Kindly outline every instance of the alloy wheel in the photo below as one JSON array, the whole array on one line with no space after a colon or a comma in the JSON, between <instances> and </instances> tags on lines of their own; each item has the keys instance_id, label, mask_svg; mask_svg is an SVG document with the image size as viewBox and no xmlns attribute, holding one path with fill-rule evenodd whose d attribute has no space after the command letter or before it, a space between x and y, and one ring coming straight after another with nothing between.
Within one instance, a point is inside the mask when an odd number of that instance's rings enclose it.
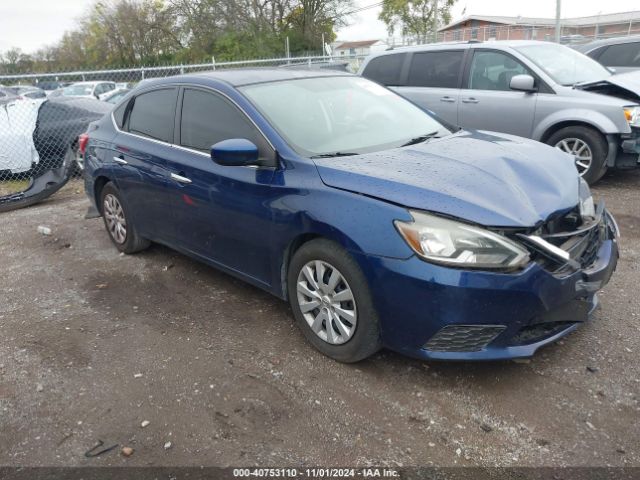
<instances>
[{"instance_id":1,"label":"alloy wheel","mask_svg":"<svg viewBox=\"0 0 640 480\"><path fill-rule=\"evenodd\" d=\"M337 345L346 343L355 333L357 322L357 311L354 295L344 276L334 267L325 261L315 260L306 264L299 273L297 281L297 296L298 304L305 320L316 335L329 344Z\"/></svg>"},{"instance_id":2,"label":"alloy wheel","mask_svg":"<svg viewBox=\"0 0 640 480\"><path fill-rule=\"evenodd\" d=\"M116 243L123 244L126 240L127 233L126 226L126 221L122 207L117 197L110 193L104 197L103 206L104 216L109 233Z\"/></svg>"},{"instance_id":3,"label":"alloy wheel","mask_svg":"<svg viewBox=\"0 0 640 480\"><path fill-rule=\"evenodd\" d=\"M584 175L591 167L593 160L593 156L590 146L584 141L577 138L566 138L559 141L555 146L561 150L574 156L576 166L580 176Z\"/></svg>"}]
</instances>

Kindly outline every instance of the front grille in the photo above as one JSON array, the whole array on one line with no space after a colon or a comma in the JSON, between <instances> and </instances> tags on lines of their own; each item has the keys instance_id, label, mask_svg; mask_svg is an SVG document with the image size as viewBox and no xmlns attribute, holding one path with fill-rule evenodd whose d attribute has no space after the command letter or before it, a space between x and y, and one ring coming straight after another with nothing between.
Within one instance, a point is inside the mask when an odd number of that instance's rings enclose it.
<instances>
[{"instance_id":1,"label":"front grille","mask_svg":"<svg viewBox=\"0 0 640 480\"><path fill-rule=\"evenodd\" d=\"M425 344L423 348L430 351L451 352L472 352L481 350L501 333L507 327L498 325L447 325L439 331Z\"/></svg>"},{"instance_id":2,"label":"front grille","mask_svg":"<svg viewBox=\"0 0 640 480\"><path fill-rule=\"evenodd\" d=\"M581 220L577 220L575 209L562 216L550 219L533 233L540 236L548 242L566 251L571 255L571 259L578 263L580 267L584 269L593 265L597 259L598 250L607 236L608 220L603 208L600 211L600 219L597 225L585 231ZM531 258L548 271L556 275L564 275L572 273L575 269L560 260L546 255L531 245L527 245L531 253Z\"/></svg>"}]
</instances>

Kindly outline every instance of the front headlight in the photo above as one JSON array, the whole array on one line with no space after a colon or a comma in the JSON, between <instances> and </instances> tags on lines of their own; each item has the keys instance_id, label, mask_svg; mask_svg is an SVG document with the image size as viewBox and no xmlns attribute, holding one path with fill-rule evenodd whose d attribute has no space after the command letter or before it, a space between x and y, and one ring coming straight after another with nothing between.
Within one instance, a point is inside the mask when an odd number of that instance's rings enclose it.
<instances>
[{"instance_id":1,"label":"front headlight","mask_svg":"<svg viewBox=\"0 0 640 480\"><path fill-rule=\"evenodd\" d=\"M591 193L590 188L586 181L582 177L579 180L580 183L579 188L579 206L580 212L582 219L586 221L595 219L596 215L595 210L595 206L592 194Z\"/></svg>"},{"instance_id":2,"label":"front headlight","mask_svg":"<svg viewBox=\"0 0 640 480\"><path fill-rule=\"evenodd\" d=\"M626 119L630 125L636 127L640 127L640 106L631 106L623 108L624 114Z\"/></svg>"},{"instance_id":3,"label":"front headlight","mask_svg":"<svg viewBox=\"0 0 640 480\"><path fill-rule=\"evenodd\" d=\"M414 222L395 221L395 226L408 244L419 256L428 261L449 266L490 269L513 269L526 264L529 258L528 252L521 246L503 236L478 227L417 211L410 211Z\"/></svg>"}]
</instances>

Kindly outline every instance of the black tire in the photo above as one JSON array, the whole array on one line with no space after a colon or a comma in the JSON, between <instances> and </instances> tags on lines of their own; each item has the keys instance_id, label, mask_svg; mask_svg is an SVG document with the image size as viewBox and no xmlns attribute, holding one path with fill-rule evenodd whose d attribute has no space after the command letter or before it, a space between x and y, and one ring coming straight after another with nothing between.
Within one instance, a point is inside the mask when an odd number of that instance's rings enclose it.
<instances>
[{"instance_id":1,"label":"black tire","mask_svg":"<svg viewBox=\"0 0 640 480\"><path fill-rule=\"evenodd\" d=\"M323 239L316 239L304 244L294 254L289 265L287 279L288 297L296 320L307 340L322 353L340 362L349 363L357 362L370 356L381 348L378 317L372 299L366 279L354 259L337 243ZM331 344L316 334L306 320L299 304L297 290L298 278L306 264L318 260L326 263L339 271L353 295L356 314L355 330L346 342L339 344ZM315 316L315 310L309 314Z\"/></svg>"},{"instance_id":2,"label":"black tire","mask_svg":"<svg viewBox=\"0 0 640 480\"><path fill-rule=\"evenodd\" d=\"M608 145L604 136L597 130L589 127L579 126L570 126L559 130L549 137L547 141L548 144L555 147L563 140L568 139L578 139L587 144L592 153L592 161L590 166L582 175L586 182L591 185L597 182L607 171L606 159L608 152Z\"/></svg>"},{"instance_id":3,"label":"black tire","mask_svg":"<svg viewBox=\"0 0 640 480\"><path fill-rule=\"evenodd\" d=\"M150 245L149 241L139 236L132 221L132 217L127 211L126 205L123 201L120 192L112 182L108 182L104 186L100 194L100 204L99 206L108 235L118 250L126 254L132 254L145 249ZM126 233L124 237L124 241L119 242L110 229L108 223L105 213L105 200L109 194L117 199L122 210L126 225Z\"/></svg>"}]
</instances>

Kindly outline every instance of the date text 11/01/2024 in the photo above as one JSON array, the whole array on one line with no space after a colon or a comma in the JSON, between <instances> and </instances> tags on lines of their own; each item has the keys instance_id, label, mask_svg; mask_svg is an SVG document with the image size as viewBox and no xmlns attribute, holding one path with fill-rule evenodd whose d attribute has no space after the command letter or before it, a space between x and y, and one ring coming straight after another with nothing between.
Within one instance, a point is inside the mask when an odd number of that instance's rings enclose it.
<instances>
[{"instance_id":1,"label":"date text 11/01/2024","mask_svg":"<svg viewBox=\"0 0 640 480\"><path fill-rule=\"evenodd\" d=\"M292 478L354 478L358 477L367 478L395 478L400 476L398 470L387 468L363 468L359 469L351 468L308 468L304 469L288 468L245 468L243 469L233 469L233 476L237 477Z\"/></svg>"}]
</instances>

